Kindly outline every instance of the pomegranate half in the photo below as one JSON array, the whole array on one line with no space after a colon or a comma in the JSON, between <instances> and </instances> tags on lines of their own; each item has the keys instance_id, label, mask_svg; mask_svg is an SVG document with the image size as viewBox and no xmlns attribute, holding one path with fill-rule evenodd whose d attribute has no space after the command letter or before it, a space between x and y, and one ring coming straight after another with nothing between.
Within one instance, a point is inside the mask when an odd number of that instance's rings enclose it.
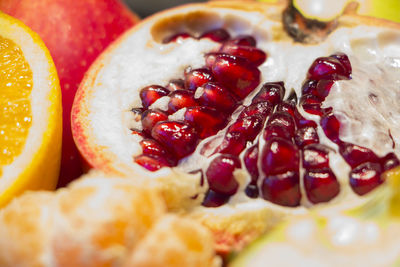
<instances>
[{"instance_id":1,"label":"pomegranate half","mask_svg":"<svg viewBox=\"0 0 400 267\"><path fill-rule=\"evenodd\" d=\"M92 167L109 172L157 180L171 209L184 211L210 228L215 234L218 250L222 252L238 249L288 216L316 209L336 210L356 205L368 198L369 192L384 182L381 174L399 164L400 110L397 104L400 94L400 27L396 24L354 15L344 15L337 20L326 37L310 38L319 42L312 44L306 44L294 41L286 32L282 23L285 6L248 2L231 2L224 1L187 5L159 13L143 21L107 49L90 69L80 87L74 102L72 120L74 138L82 154Z\"/></svg>"}]
</instances>

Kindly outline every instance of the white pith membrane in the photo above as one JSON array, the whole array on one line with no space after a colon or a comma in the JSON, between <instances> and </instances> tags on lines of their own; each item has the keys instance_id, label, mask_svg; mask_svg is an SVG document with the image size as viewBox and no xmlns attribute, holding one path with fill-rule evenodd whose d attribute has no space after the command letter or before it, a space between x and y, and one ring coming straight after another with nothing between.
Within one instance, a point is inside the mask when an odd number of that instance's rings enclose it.
<instances>
[{"instance_id":1,"label":"white pith membrane","mask_svg":"<svg viewBox=\"0 0 400 267\"><path fill-rule=\"evenodd\" d=\"M102 66L89 86L92 94L85 104L90 112L83 115L91 136L90 141L107 151L115 169L171 183L189 180L193 182L191 190L178 191L174 193L186 195L187 200L199 204L208 188L207 181L201 187L199 174L188 174L188 172L202 168L204 173L209 163L215 156L208 158L200 155L201 146L215 136L202 140L193 154L184 159L175 168L163 168L155 172L149 172L133 162L133 157L142 153L139 141L143 138L131 134L130 128L141 128L141 121L136 121L131 109L141 107L139 92L143 87L154 84L165 86L172 79L183 78L184 71L187 67L198 68L205 66L204 54L218 49L221 45L206 39L198 40L190 38L163 45L160 40L172 34L186 31L196 36L210 29L223 28L229 31L232 37L242 34L249 34L257 39L257 48L267 53L268 58L259 68L262 74L260 84L246 99L242 104L247 105L265 82L284 81L287 96L293 88L299 98L301 94L301 87L306 77L307 70L316 58L343 51L349 58L353 69L352 80L336 81L323 106L332 106L345 131L341 129L340 136L343 140L369 148L381 156L392 150L392 142L388 135L389 128L394 141L398 143L400 136L400 125L397 118L400 114L400 110L396 109L396 95L400 92L400 72L400 31L368 26L341 27L336 30L323 42L317 45L304 45L295 43L283 34L280 17L266 19L266 14L236 9L220 8L198 5L189 8L173 10L147 20L105 54L101 60ZM235 176L241 185L237 193L231 197L228 203L218 208L209 208L194 205L193 214L234 214L239 211L248 212L267 212L271 222L284 214L304 213L310 205L303 188L301 206L296 208L289 208L276 205L262 199L252 199L247 197L243 190L251 180L242 161L242 169L235 172ZM331 152L329 156L330 167L340 182L340 194L328 203L316 206L340 208L346 206L357 205L365 199L354 194L349 185L349 166L338 153ZM202 18L202 23L193 23L194 20L184 20L172 30L165 26L161 35L159 29L163 19L174 16L182 18L176 14L183 14L189 18L191 14ZM321 144L327 145L337 151L337 145L327 139L319 125L318 132ZM169 98L164 96L150 107L165 109ZM367 100L370 91L379 96L379 104L369 105ZM307 114L297 107L304 117L319 122L319 117ZM170 117L176 119L182 116L183 111L179 111ZM353 107L357 116L349 112L349 106ZM266 142L260 137L260 148ZM399 156L399 149L397 144L394 152ZM300 183L302 188L302 171L300 172ZM217 136L223 137L224 129ZM193 200L189 199L197 194L197 198ZM361 132L358 125L364 125ZM263 181L261 171L259 181ZM235 121L234 114L231 123Z\"/></svg>"}]
</instances>

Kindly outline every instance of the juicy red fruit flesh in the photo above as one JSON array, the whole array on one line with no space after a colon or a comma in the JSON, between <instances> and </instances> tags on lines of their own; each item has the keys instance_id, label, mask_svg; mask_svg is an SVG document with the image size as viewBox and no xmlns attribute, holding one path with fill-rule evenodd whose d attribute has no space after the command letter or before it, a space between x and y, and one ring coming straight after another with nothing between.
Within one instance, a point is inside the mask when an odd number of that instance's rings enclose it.
<instances>
[{"instance_id":1,"label":"juicy red fruit flesh","mask_svg":"<svg viewBox=\"0 0 400 267\"><path fill-rule=\"evenodd\" d=\"M194 93L190 91L186 90L178 90L174 91L169 94L170 99L168 105L168 113L171 114L177 111L182 108L196 106L197 104L196 100L194 98Z\"/></svg>"},{"instance_id":2,"label":"juicy red fruit flesh","mask_svg":"<svg viewBox=\"0 0 400 267\"><path fill-rule=\"evenodd\" d=\"M265 53L261 50L254 47L248 46L242 46L228 43L228 44L223 45L219 52L229 54L231 55L245 58L246 59L251 63L257 66L261 65L265 61L267 57Z\"/></svg>"},{"instance_id":3,"label":"juicy red fruit flesh","mask_svg":"<svg viewBox=\"0 0 400 267\"><path fill-rule=\"evenodd\" d=\"M364 195L368 193L380 185L383 181L381 177L382 169L381 171L381 166L377 163L366 162L360 165L351 171L350 176L350 184L354 192L360 195Z\"/></svg>"},{"instance_id":4,"label":"juicy red fruit flesh","mask_svg":"<svg viewBox=\"0 0 400 267\"><path fill-rule=\"evenodd\" d=\"M204 38L208 38L216 42L223 42L229 39L230 38L230 34L224 29L220 28L216 29L214 29L206 32L202 34L199 38L200 39Z\"/></svg>"},{"instance_id":5,"label":"juicy red fruit flesh","mask_svg":"<svg viewBox=\"0 0 400 267\"><path fill-rule=\"evenodd\" d=\"M326 202L332 199L339 194L340 190L340 186L333 172L329 169L324 169L322 170L306 171L304 178L304 185L307 196L310 201L315 204L317 203Z\"/></svg>"},{"instance_id":6,"label":"juicy red fruit flesh","mask_svg":"<svg viewBox=\"0 0 400 267\"><path fill-rule=\"evenodd\" d=\"M214 81L214 79L210 70L206 68L201 68L199 69L195 69L191 70L186 73L185 74L185 88L191 91L194 91L199 87L208 82L210 82Z\"/></svg>"},{"instance_id":7,"label":"juicy red fruit flesh","mask_svg":"<svg viewBox=\"0 0 400 267\"><path fill-rule=\"evenodd\" d=\"M221 54L216 57L215 62L211 65L211 70L217 82L229 89L235 95L240 99L243 99L258 86L260 82L260 78L261 74L257 67L246 60L242 58L225 54Z\"/></svg>"},{"instance_id":8,"label":"juicy red fruit flesh","mask_svg":"<svg viewBox=\"0 0 400 267\"><path fill-rule=\"evenodd\" d=\"M178 159L180 159L192 153L195 149L197 145L198 141L198 137L194 128L187 124L182 122L172 121L158 122L153 128L151 132L151 136L168 150Z\"/></svg>"},{"instance_id":9,"label":"juicy red fruit flesh","mask_svg":"<svg viewBox=\"0 0 400 267\"><path fill-rule=\"evenodd\" d=\"M204 106L212 107L225 113L231 112L235 109L237 105L237 101L227 89L215 83L210 82L203 85L201 90L203 90L201 94L197 99L200 104Z\"/></svg>"},{"instance_id":10,"label":"juicy red fruit flesh","mask_svg":"<svg viewBox=\"0 0 400 267\"><path fill-rule=\"evenodd\" d=\"M279 205L291 207L295 207L300 205L301 195L299 183L299 176L298 172L293 171L289 171L284 173L274 175L270 175L264 178L261 188L261 192L264 199L271 201L271 202Z\"/></svg>"},{"instance_id":11,"label":"juicy red fruit flesh","mask_svg":"<svg viewBox=\"0 0 400 267\"><path fill-rule=\"evenodd\" d=\"M307 76L308 79L318 80L327 79L332 79L336 80L341 79L350 79L351 71L348 70L338 59L331 56L332 57L325 57L317 58L314 62L309 69Z\"/></svg>"},{"instance_id":12,"label":"juicy red fruit flesh","mask_svg":"<svg viewBox=\"0 0 400 267\"><path fill-rule=\"evenodd\" d=\"M151 109L146 111L142 114L141 121L144 133L150 134L152 130L152 129L157 122L164 121L168 119L168 115L164 112L163 111L158 109L152 110Z\"/></svg>"},{"instance_id":13,"label":"juicy red fruit flesh","mask_svg":"<svg viewBox=\"0 0 400 267\"><path fill-rule=\"evenodd\" d=\"M221 194L232 195L237 191L239 184L235 179L233 173L235 170L241 167L240 161L238 157L233 155L225 154L221 154L212 160L212 161L207 169L206 174L210 189L216 192Z\"/></svg>"},{"instance_id":14,"label":"juicy red fruit flesh","mask_svg":"<svg viewBox=\"0 0 400 267\"><path fill-rule=\"evenodd\" d=\"M216 110L212 108L199 106L201 107L193 107L187 109L184 115L184 120L195 128L198 134L200 139L203 139L216 134L220 130L225 126L226 122L225 123L226 118L223 116Z\"/></svg>"},{"instance_id":15,"label":"juicy red fruit flesh","mask_svg":"<svg viewBox=\"0 0 400 267\"><path fill-rule=\"evenodd\" d=\"M299 172L299 152L297 148L294 144L287 140L277 137L270 139L263 148L262 153L261 159L262 163L262 169L266 175L272 175L286 172L289 171Z\"/></svg>"},{"instance_id":16,"label":"juicy red fruit flesh","mask_svg":"<svg viewBox=\"0 0 400 267\"><path fill-rule=\"evenodd\" d=\"M141 101L144 108L147 108L157 100L160 98L169 94L169 90L161 86L157 85L151 85L145 87L141 89L140 94Z\"/></svg>"}]
</instances>

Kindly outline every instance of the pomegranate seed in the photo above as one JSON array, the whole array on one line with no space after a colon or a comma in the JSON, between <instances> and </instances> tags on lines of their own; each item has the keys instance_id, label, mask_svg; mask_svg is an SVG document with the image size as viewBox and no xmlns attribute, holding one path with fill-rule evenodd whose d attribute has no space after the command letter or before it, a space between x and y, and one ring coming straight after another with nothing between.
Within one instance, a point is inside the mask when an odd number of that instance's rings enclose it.
<instances>
[{"instance_id":1,"label":"pomegranate seed","mask_svg":"<svg viewBox=\"0 0 400 267\"><path fill-rule=\"evenodd\" d=\"M169 81L168 85L166 87L169 91L184 90L185 88L184 80L182 79L174 79L170 81Z\"/></svg>"},{"instance_id":2,"label":"pomegranate seed","mask_svg":"<svg viewBox=\"0 0 400 267\"><path fill-rule=\"evenodd\" d=\"M256 183L258 179L259 175L258 166L258 155L259 151L258 147L258 143L254 145L248 149L246 151L243 159L245 166L251 177L251 183Z\"/></svg>"},{"instance_id":3,"label":"pomegranate seed","mask_svg":"<svg viewBox=\"0 0 400 267\"><path fill-rule=\"evenodd\" d=\"M265 83L260 90L252 100L252 103L263 102L268 102L272 104L274 106L280 102L281 102L284 96L285 92L285 90L283 82L271 82L269 83Z\"/></svg>"},{"instance_id":4,"label":"pomegranate seed","mask_svg":"<svg viewBox=\"0 0 400 267\"><path fill-rule=\"evenodd\" d=\"M221 54L216 57L215 61L212 65L211 69L214 76L217 81L223 86L227 88L240 99L243 99L250 93L259 85L260 81L260 72L257 67L250 63L244 58L229 55Z\"/></svg>"},{"instance_id":5,"label":"pomegranate seed","mask_svg":"<svg viewBox=\"0 0 400 267\"><path fill-rule=\"evenodd\" d=\"M383 181L381 178L381 169L380 164L377 163L365 162L352 170L350 174L350 184L354 192L359 195L364 195L366 194L381 184Z\"/></svg>"},{"instance_id":6,"label":"pomegranate seed","mask_svg":"<svg viewBox=\"0 0 400 267\"><path fill-rule=\"evenodd\" d=\"M138 164L150 171L156 171L163 167L169 167L169 165L167 161L162 158L146 155L139 155L134 158L134 161Z\"/></svg>"},{"instance_id":7,"label":"pomegranate seed","mask_svg":"<svg viewBox=\"0 0 400 267\"><path fill-rule=\"evenodd\" d=\"M181 108L197 106L197 102L194 98L194 93L190 91L186 90L178 90L171 92L169 95L170 99L168 105L168 113L171 114L181 109Z\"/></svg>"},{"instance_id":8,"label":"pomegranate seed","mask_svg":"<svg viewBox=\"0 0 400 267\"><path fill-rule=\"evenodd\" d=\"M329 80L333 80L350 79L350 76L346 69L339 60L333 57L320 57L315 60L311 66L308 71L307 77L308 79L319 80L325 79Z\"/></svg>"},{"instance_id":9,"label":"pomegranate seed","mask_svg":"<svg viewBox=\"0 0 400 267\"><path fill-rule=\"evenodd\" d=\"M286 101L279 103L276 107L276 112L280 112L289 114L291 117L295 118L296 109L296 105L294 102L294 104L290 102Z\"/></svg>"},{"instance_id":10,"label":"pomegranate seed","mask_svg":"<svg viewBox=\"0 0 400 267\"><path fill-rule=\"evenodd\" d=\"M185 88L191 91L194 91L199 87L205 84L205 83L214 81L214 79L210 70L206 68L202 68L198 69L194 69L189 71L185 73Z\"/></svg>"},{"instance_id":11,"label":"pomegranate seed","mask_svg":"<svg viewBox=\"0 0 400 267\"><path fill-rule=\"evenodd\" d=\"M255 138L259 133L260 132L263 125L263 121L257 116L253 116L251 117L246 117L239 119L230 126L229 127L227 131L227 134L239 134L244 137L246 141L253 141Z\"/></svg>"},{"instance_id":12,"label":"pomegranate seed","mask_svg":"<svg viewBox=\"0 0 400 267\"><path fill-rule=\"evenodd\" d=\"M157 85L151 85L145 87L141 89L140 93L140 97L142 102L142 106L146 109L157 100L162 97L166 96L170 93L169 90L164 87Z\"/></svg>"},{"instance_id":13,"label":"pomegranate seed","mask_svg":"<svg viewBox=\"0 0 400 267\"><path fill-rule=\"evenodd\" d=\"M239 133L227 133L221 143L215 150L213 154L218 153L224 153L234 155L238 155L245 149L247 141L246 140L245 136Z\"/></svg>"},{"instance_id":14,"label":"pomegranate seed","mask_svg":"<svg viewBox=\"0 0 400 267\"><path fill-rule=\"evenodd\" d=\"M269 116L273 109L272 105L268 102L257 102L259 103L254 103L250 105L245 107L239 115L238 119L241 119L247 117L256 116L262 119L262 121L266 121L264 120Z\"/></svg>"},{"instance_id":15,"label":"pomegranate seed","mask_svg":"<svg viewBox=\"0 0 400 267\"><path fill-rule=\"evenodd\" d=\"M272 125L279 125L285 129L291 137L293 137L296 129L295 128L295 123L294 119L289 113L281 112L274 112L268 120L267 124Z\"/></svg>"},{"instance_id":16,"label":"pomegranate seed","mask_svg":"<svg viewBox=\"0 0 400 267\"><path fill-rule=\"evenodd\" d=\"M240 35L236 37L226 42L226 43L239 45L244 46L250 46L254 47L256 46L256 42L255 38L249 35Z\"/></svg>"},{"instance_id":17,"label":"pomegranate seed","mask_svg":"<svg viewBox=\"0 0 400 267\"><path fill-rule=\"evenodd\" d=\"M267 141L274 137L279 137L287 140L291 140L291 138L290 134L283 126L274 124L275 125L268 125L265 127L263 137L265 141Z\"/></svg>"},{"instance_id":18,"label":"pomegranate seed","mask_svg":"<svg viewBox=\"0 0 400 267\"><path fill-rule=\"evenodd\" d=\"M139 142L140 146L141 144L142 152L145 155L164 157L164 159L167 155L167 153L165 149L156 141L152 139L144 139Z\"/></svg>"},{"instance_id":19,"label":"pomegranate seed","mask_svg":"<svg viewBox=\"0 0 400 267\"><path fill-rule=\"evenodd\" d=\"M165 38L162 41L162 43L165 44L172 42L175 42L179 40L180 39L194 38L188 33L184 32L180 33L178 33Z\"/></svg>"},{"instance_id":20,"label":"pomegranate seed","mask_svg":"<svg viewBox=\"0 0 400 267\"><path fill-rule=\"evenodd\" d=\"M249 184L245 189L245 192L248 197L253 198L258 198L259 194L259 190L257 186L258 185L253 184Z\"/></svg>"},{"instance_id":21,"label":"pomegranate seed","mask_svg":"<svg viewBox=\"0 0 400 267\"><path fill-rule=\"evenodd\" d=\"M212 107L223 112L229 113L235 109L237 105L237 101L235 99L229 91L223 87L215 83L207 83L202 87L203 91L197 100L201 105L206 106Z\"/></svg>"},{"instance_id":22,"label":"pomegranate seed","mask_svg":"<svg viewBox=\"0 0 400 267\"><path fill-rule=\"evenodd\" d=\"M383 171L386 171L396 167L400 165L399 159L397 157L394 153L388 153L382 160L381 158L381 163L383 167Z\"/></svg>"},{"instance_id":23,"label":"pomegranate seed","mask_svg":"<svg viewBox=\"0 0 400 267\"><path fill-rule=\"evenodd\" d=\"M354 144L348 143L341 143L339 147L339 151L342 156L347 163L353 168L361 164L362 163L369 161L370 162L378 162L379 159L373 151L367 148L359 146Z\"/></svg>"},{"instance_id":24,"label":"pomegranate seed","mask_svg":"<svg viewBox=\"0 0 400 267\"><path fill-rule=\"evenodd\" d=\"M296 146L289 141L278 137L274 137L267 142L263 148L261 156L262 169L266 175L272 175L286 172L289 171L299 172L299 152Z\"/></svg>"},{"instance_id":25,"label":"pomegranate seed","mask_svg":"<svg viewBox=\"0 0 400 267\"><path fill-rule=\"evenodd\" d=\"M316 87L318 81L314 80L306 80L302 86L302 95L306 95L308 94L315 95Z\"/></svg>"},{"instance_id":26,"label":"pomegranate seed","mask_svg":"<svg viewBox=\"0 0 400 267\"><path fill-rule=\"evenodd\" d=\"M338 59L344 67L346 71L346 73L350 78L351 72L352 74L352 69L350 61L347 55L343 53L337 53L330 56L331 57Z\"/></svg>"},{"instance_id":27,"label":"pomegranate seed","mask_svg":"<svg viewBox=\"0 0 400 267\"><path fill-rule=\"evenodd\" d=\"M216 29L208 31L202 34L199 38L200 39L204 38L208 38L216 42L223 42L229 39L230 38L230 34L224 29L221 28L217 29Z\"/></svg>"},{"instance_id":28,"label":"pomegranate seed","mask_svg":"<svg viewBox=\"0 0 400 267\"><path fill-rule=\"evenodd\" d=\"M271 175L264 178L261 188L261 191L263 198L272 202L279 205L293 207L299 206L301 198L300 188L299 183L299 176L298 172L293 171L289 171L281 174Z\"/></svg>"},{"instance_id":29,"label":"pomegranate seed","mask_svg":"<svg viewBox=\"0 0 400 267\"><path fill-rule=\"evenodd\" d=\"M324 146L319 144L311 144L304 147L302 155L302 159L303 167L308 170L317 169L328 169L329 167L329 153L328 149Z\"/></svg>"},{"instance_id":30,"label":"pomegranate seed","mask_svg":"<svg viewBox=\"0 0 400 267\"><path fill-rule=\"evenodd\" d=\"M339 138L340 123L338 119L331 113L327 113L329 114L326 114L322 117L320 122L321 126L324 131L325 135L332 141L336 143L340 143L341 141Z\"/></svg>"},{"instance_id":31,"label":"pomegranate seed","mask_svg":"<svg viewBox=\"0 0 400 267\"><path fill-rule=\"evenodd\" d=\"M222 206L222 205L227 203L230 197L229 195L226 195L215 192L211 190L208 190L203 201L202 205L206 207L217 207Z\"/></svg>"},{"instance_id":32,"label":"pomegranate seed","mask_svg":"<svg viewBox=\"0 0 400 267\"><path fill-rule=\"evenodd\" d=\"M221 115L218 111L212 108L208 107L193 107L187 109L184 115L185 121L191 125L195 128L198 134L200 139L203 139L215 134L224 127L226 123L225 117Z\"/></svg>"},{"instance_id":33,"label":"pomegranate seed","mask_svg":"<svg viewBox=\"0 0 400 267\"><path fill-rule=\"evenodd\" d=\"M323 79L318 81L314 80L309 80L304 83L302 87L302 94L305 95L312 95L323 101L328 95L332 86L333 86L334 82L333 80L327 80Z\"/></svg>"},{"instance_id":34,"label":"pomegranate seed","mask_svg":"<svg viewBox=\"0 0 400 267\"><path fill-rule=\"evenodd\" d=\"M254 47L248 46L242 46L228 43L228 44L223 45L220 50L220 52L228 54L235 56L246 58L247 60L256 66L258 66L265 62L265 61L267 57L266 53L259 49Z\"/></svg>"},{"instance_id":35,"label":"pomegranate seed","mask_svg":"<svg viewBox=\"0 0 400 267\"><path fill-rule=\"evenodd\" d=\"M327 202L329 201L339 194L340 190L340 186L333 172L329 169L320 170L306 171L304 175L304 185L307 197L311 202L315 204L323 202Z\"/></svg>"},{"instance_id":36,"label":"pomegranate seed","mask_svg":"<svg viewBox=\"0 0 400 267\"><path fill-rule=\"evenodd\" d=\"M320 99L317 97L313 95L309 94L305 95L303 95L300 100L300 104L304 110L305 112L316 115L322 116L324 113L321 107L322 104Z\"/></svg>"},{"instance_id":37,"label":"pomegranate seed","mask_svg":"<svg viewBox=\"0 0 400 267\"><path fill-rule=\"evenodd\" d=\"M211 190L215 191L215 192L224 194L229 195L233 195L237 191L239 184L235 179L233 173L236 169L241 167L240 161L238 157L233 155L225 154L221 154L212 160L206 171L206 176Z\"/></svg>"},{"instance_id":38,"label":"pomegranate seed","mask_svg":"<svg viewBox=\"0 0 400 267\"><path fill-rule=\"evenodd\" d=\"M300 147L301 148L305 147L306 145L319 143L319 137L316 128L309 126L308 127L298 128L296 132L294 138L296 145Z\"/></svg>"},{"instance_id":39,"label":"pomegranate seed","mask_svg":"<svg viewBox=\"0 0 400 267\"><path fill-rule=\"evenodd\" d=\"M323 100L329 95L330 90L334 83L334 81L332 80L319 80L316 86L316 91L315 89L316 96Z\"/></svg>"},{"instance_id":40,"label":"pomegranate seed","mask_svg":"<svg viewBox=\"0 0 400 267\"><path fill-rule=\"evenodd\" d=\"M151 136L162 145L169 151L178 159L180 159L192 153L195 149L197 145L198 141L198 137L194 128L186 123L173 121L158 122L153 128L151 132Z\"/></svg>"},{"instance_id":41,"label":"pomegranate seed","mask_svg":"<svg viewBox=\"0 0 400 267\"><path fill-rule=\"evenodd\" d=\"M151 109L144 112L141 119L143 130L145 133L150 134L152 130L152 129L156 123L161 121L165 121L168 119L168 115L163 111L159 109L156 109L154 110Z\"/></svg>"}]
</instances>

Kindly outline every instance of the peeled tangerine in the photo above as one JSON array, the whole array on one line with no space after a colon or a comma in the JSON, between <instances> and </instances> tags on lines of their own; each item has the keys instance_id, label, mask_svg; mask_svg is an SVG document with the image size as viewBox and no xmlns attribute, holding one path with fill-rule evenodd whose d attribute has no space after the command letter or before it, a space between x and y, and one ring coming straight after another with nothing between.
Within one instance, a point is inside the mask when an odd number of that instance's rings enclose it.
<instances>
[{"instance_id":1,"label":"peeled tangerine","mask_svg":"<svg viewBox=\"0 0 400 267\"><path fill-rule=\"evenodd\" d=\"M169 209L182 210L212 230L216 239L216 248L221 253L237 250L287 217L306 213L317 208L334 213L363 203L374 190L386 181L381 174L399 165L400 113L398 102L400 91L400 25L350 14L344 15L324 29L323 24L300 21L295 10L285 10L285 6L250 2L217 1L201 4L192 4L159 13L139 24L120 39L98 59L87 74L75 98L72 114L74 138L83 156L92 167L111 173L122 173L136 180L140 177L158 182ZM304 26L310 26L311 30L302 31Z\"/></svg>"},{"instance_id":2,"label":"peeled tangerine","mask_svg":"<svg viewBox=\"0 0 400 267\"><path fill-rule=\"evenodd\" d=\"M56 192L29 192L16 199L9 205L0 211L0 266L42 267L53 266L97 267L102 266L129 267L135 266L220 266L220 260L215 255L212 236L206 228L193 220L166 213L165 203L154 186L145 182L93 172L73 183L67 188L60 189Z\"/></svg>"},{"instance_id":3,"label":"peeled tangerine","mask_svg":"<svg viewBox=\"0 0 400 267\"><path fill-rule=\"evenodd\" d=\"M311 266L315 267L354 266L368 266L372 267L389 266L400 266L400 245L398 241L400 237L399 197L400 187L400 167L384 175L389 181L390 186L381 187L370 194L369 201L357 208L336 214L327 213L322 210L292 219L288 222L281 225L272 232L251 245L231 263L231 267L248 266L256 267L265 266L265 262L278 262L273 266ZM290 255L290 257L285 257L281 255Z\"/></svg>"}]
</instances>

